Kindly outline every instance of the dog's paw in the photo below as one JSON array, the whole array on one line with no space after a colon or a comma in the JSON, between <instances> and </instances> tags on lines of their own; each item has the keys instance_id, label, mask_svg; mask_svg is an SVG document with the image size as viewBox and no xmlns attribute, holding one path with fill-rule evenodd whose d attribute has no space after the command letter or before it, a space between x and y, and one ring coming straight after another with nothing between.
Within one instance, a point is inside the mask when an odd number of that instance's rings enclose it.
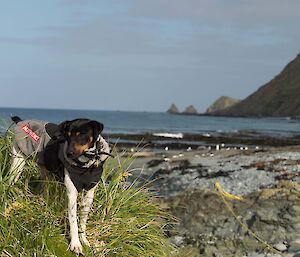
<instances>
[{"instance_id":1,"label":"dog's paw","mask_svg":"<svg viewBox=\"0 0 300 257\"><path fill-rule=\"evenodd\" d=\"M70 250L77 254L83 253L82 252L82 246L78 238L76 239L72 239L69 246Z\"/></svg>"},{"instance_id":2,"label":"dog's paw","mask_svg":"<svg viewBox=\"0 0 300 257\"><path fill-rule=\"evenodd\" d=\"M86 246L90 247L90 244L86 237L87 236L83 233L81 234L80 235L80 236L82 244L86 245Z\"/></svg>"}]
</instances>

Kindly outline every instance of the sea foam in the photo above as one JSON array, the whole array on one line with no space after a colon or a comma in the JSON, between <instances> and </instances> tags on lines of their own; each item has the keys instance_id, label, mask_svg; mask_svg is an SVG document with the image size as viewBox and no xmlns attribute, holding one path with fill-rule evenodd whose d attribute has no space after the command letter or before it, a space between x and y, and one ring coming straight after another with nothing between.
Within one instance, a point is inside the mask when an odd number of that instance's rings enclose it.
<instances>
[{"instance_id":1,"label":"sea foam","mask_svg":"<svg viewBox=\"0 0 300 257\"><path fill-rule=\"evenodd\" d=\"M153 133L154 136L164 137L173 138L183 138L183 133Z\"/></svg>"}]
</instances>

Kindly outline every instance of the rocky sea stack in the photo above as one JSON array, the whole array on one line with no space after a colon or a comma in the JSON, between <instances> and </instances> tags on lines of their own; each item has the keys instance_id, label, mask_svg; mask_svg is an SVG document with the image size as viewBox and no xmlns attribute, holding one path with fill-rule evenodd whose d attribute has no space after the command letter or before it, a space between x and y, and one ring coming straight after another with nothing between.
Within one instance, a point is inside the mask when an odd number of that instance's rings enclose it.
<instances>
[{"instance_id":1,"label":"rocky sea stack","mask_svg":"<svg viewBox=\"0 0 300 257\"><path fill-rule=\"evenodd\" d=\"M178 114L179 112L179 111L176 105L173 103L167 111L167 113L174 114Z\"/></svg>"},{"instance_id":2,"label":"rocky sea stack","mask_svg":"<svg viewBox=\"0 0 300 257\"><path fill-rule=\"evenodd\" d=\"M180 112L176 105L173 103L167 111L167 113L171 114L186 115L199 115L199 114L196 108L192 105L191 105L187 107L186 108L183 112Z\"/></svg>"},{"instance_id":3,"label":"rocky sea stack","mask_svg":"<svg viewBox=\"0 0 300 257\"><path fill-rule=\"evenodd\" d=\"M197 114L198 112L196 108L192 105L191 105L187 107L183 113L184 114Z\"/></svg>"}]
</instances>

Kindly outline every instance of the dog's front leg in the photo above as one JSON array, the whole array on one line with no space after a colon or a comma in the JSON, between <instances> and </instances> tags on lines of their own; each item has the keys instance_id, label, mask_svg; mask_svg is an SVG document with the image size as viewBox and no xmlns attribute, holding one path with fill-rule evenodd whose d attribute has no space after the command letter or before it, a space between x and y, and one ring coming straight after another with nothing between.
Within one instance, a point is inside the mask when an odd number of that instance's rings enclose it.
<instances>
[{"instance_id":1,"label":"dog's front leg","mask_svg":"<svg viewBox=\"0 0 300 257\"><path fill-rule=\"evenodd\" d=\"M19 152L17 151L15 147L12 147L12 163L10 169L10 181L8 181L12 184L16 182L19 178L22 172L25 165L25 159L23 155Z\"/></svg>"},{"instance_id":2,"label":"dog's front leg","mask_svg":"<svg viewBox=\"0 0 300 257\"><path fill-rule=\"evenodd\" d=\"M72 181L70 177L70 175L67 169L65 169L65 177L64 182L67 189L68 205L68 215L70 227L70 235L71 239L70 246L70 250L76 253L77 254L82 253L82 246L80 242L78 234L77 215L77 200L78 192Z\"/></svg>"},{"instance_id":3,"label":"dog's front leg","mask_svg":"<svg viewBox=\"0 0 300 257\"><path fill-rule=\"evenodd\" d=\"M96 189L96 186L93 187L93 188L87 191L82 200L82 209L80 221L80 225L81 235L80 233L81 242L86 245L91 246L86 238L86 225L88 217L89 212L93 202L95 189Z\"/></svg>"}]
</instances>

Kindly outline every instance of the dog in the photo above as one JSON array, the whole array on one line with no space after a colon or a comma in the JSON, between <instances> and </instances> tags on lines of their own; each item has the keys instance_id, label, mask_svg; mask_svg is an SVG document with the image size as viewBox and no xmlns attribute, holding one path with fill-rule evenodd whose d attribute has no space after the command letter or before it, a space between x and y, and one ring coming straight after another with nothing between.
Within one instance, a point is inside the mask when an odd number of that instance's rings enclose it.
<instances>
[{"instance_id":1,"label":"dog","mask_svg":"<svg viewBox=\"0 0 300 257\"><path fill-rule=\"evenodd\" d=\"M70 228L70 240L69 249L77 254L82 253L82 244L89 246L90 245L86 237L86 223L88 218L88 214L92 205L95 190L99 181L100 181L104 163L111 154L109 145L101 135L103 128L103 124L95 120L83 119L77 119L69 121L65 121L58 125L40 120L22 120L16 116L11 118L16 125L12 129L13 136L12 151L12 163L10 171L14 181L18 180L24 166L26 158L31 157L36 161L41 170L41 177L46 177L49 172L62 179L66 187L68 202L68 216ZM79 192L84 189L85 191L82 202L82 209L79 226L80 230L80 238L77 220L77 197Z\"/></svg>"}]
</instances>

